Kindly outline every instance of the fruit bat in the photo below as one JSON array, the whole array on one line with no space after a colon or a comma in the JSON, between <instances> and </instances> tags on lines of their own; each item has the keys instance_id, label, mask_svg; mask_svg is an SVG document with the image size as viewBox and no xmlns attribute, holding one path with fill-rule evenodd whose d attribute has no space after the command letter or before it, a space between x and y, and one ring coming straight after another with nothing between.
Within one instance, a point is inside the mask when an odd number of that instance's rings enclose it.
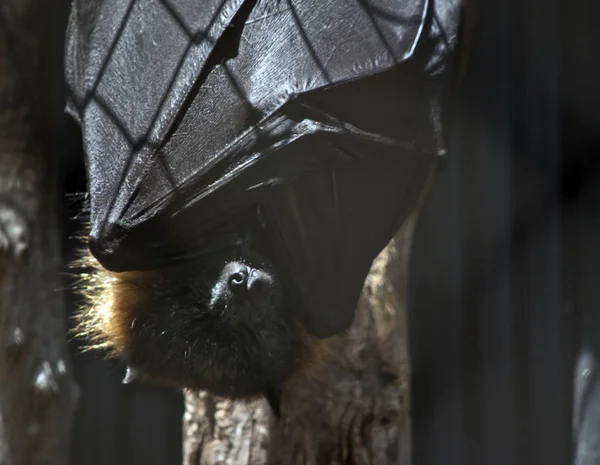
<instances>
[{"instance_id":1,"label":"fruit bat","mask_svg":"<svg viewBox=\"0 0 600 465\"><path fill-rule=\"evenodd\" d=\"M85 287L90 303L82 312L80 331L128 362L130 379L138 373L147 378L235 397L265 394L277 412L281 388L319 344L349 327L369 266L416 205L435 158L445 153L442 123L460 25L459 0L73 0L66 38L65 72L68 91L67 111L81 127L90 198L89 263L96 267Z\"/></svg>"}]
</instances>

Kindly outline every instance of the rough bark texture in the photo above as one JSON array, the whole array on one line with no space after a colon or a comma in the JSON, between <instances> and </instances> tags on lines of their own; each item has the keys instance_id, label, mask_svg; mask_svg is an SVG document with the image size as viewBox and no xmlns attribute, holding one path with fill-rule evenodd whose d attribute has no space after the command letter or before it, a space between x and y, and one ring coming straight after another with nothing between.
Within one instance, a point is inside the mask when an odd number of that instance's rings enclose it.
<instances>
[{"instance_id":1,"label":"rough bark texture","mask_svg":"<svg viewBox=\"0 0 600 465\"><path fill-rule=\"evenodd\" d=\"M67 460L69 429L77 391L70 375L65 342L64 307L60 270L61 266L58 205L58 185L55 134L59 106L53 97L58 77L54 74L61 64L53 22L48 20L57 16L57 1L1 0L0 5L0 465L66 464Z\"/></svg>"},{"instance_id":2,"label":"rough bark texture","mask_svg":"<svg viewBox=\"0 0 600 465\"><path fill-rule=\"evenodd\" d=\"M408 257L414 222L411 218L374 262L364 287L353 325L336 348L335 364L327 367L316 380L303 382L284 393L281 421L275 423L265 402L261 400L247 403L227 401L203 392L186 392L186 413L184 419L184 465L240 465L283 464L287 465L382 464L410 464L409 361L407 352L404 301Z\"/></svg>"}]
</instances>

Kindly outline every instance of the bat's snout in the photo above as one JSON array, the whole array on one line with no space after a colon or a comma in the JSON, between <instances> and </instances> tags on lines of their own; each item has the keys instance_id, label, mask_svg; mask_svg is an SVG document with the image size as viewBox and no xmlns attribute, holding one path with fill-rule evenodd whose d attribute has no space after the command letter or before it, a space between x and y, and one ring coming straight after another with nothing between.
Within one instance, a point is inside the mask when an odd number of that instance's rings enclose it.
<instances>
[{"instance_id":1,"label":"bat's snout","mask_svg":"<svg viewBox=\"0 0 600 465\"><path fill-rule=\"evenodd\" d=\"M239 297L259 297L268 292L273 285L273 279L271 275L263 270L255 269L241 263L234 262L228 265L229 266L227 281L229 289L234 294Z\"/></svg>"}]
</instances>

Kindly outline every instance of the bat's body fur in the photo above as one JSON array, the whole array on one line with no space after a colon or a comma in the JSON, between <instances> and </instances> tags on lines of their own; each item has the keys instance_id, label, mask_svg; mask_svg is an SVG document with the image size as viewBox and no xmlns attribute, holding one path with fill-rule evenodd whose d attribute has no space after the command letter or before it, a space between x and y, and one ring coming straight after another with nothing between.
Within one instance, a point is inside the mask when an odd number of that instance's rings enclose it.
<instances>
[{"instance_id":1,"label":"bat's body fur","mask_svg":"<svg viewBox=\"0 0 600 465\"><path fill-rule=\"evenodd\" d=\"M86 300L76 317L76 334L86 338L88 348L105 350L109 356L123 360L127 363L131 375L174 387L207 390L218 395L241 398L265 394L277 413L278 394L291 378L314 373L329 351L333 339L317 339L307 334L287 309L279 284L273 279L258 299L235 299L221 292L224 301L215 303L215 293L223 283L219 274L225 264L233 262L218 256L212 264L191 262L153 271L114 273L104 270L85 247L77 265L86 269L80 275L78 290ZM268 265L256 257L236 259L256 268L268 269Z\"/></svg>"}]
</instances>

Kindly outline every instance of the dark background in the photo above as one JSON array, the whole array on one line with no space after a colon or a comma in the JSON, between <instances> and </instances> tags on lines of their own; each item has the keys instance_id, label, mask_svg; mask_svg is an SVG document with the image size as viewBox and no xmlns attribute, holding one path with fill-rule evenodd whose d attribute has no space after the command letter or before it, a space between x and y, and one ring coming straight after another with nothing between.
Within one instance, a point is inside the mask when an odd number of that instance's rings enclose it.
<instances>
[{"instance_id":1,"label":"dark background","mask_svg":"<svg viewBox=\"0 0 600 465\"><path fill-rule=\"evenodd\" d=\"M410 317L415 465L567 464L590 465L600 463L600 393L595 368L588 374L591 388L582 394L573 391L573 378L578 358L584 349L596 360L599 351L600 253L599 112L600 108L598 50L600 3L592 1L482 0L477 3L478 15L470 67L460 95L461 116L449 123L454 127L451 152L437 179L416 233L410 289ZM580 418L573 422L573 409L582 407Z\"/></svg>"}]
</instances>

